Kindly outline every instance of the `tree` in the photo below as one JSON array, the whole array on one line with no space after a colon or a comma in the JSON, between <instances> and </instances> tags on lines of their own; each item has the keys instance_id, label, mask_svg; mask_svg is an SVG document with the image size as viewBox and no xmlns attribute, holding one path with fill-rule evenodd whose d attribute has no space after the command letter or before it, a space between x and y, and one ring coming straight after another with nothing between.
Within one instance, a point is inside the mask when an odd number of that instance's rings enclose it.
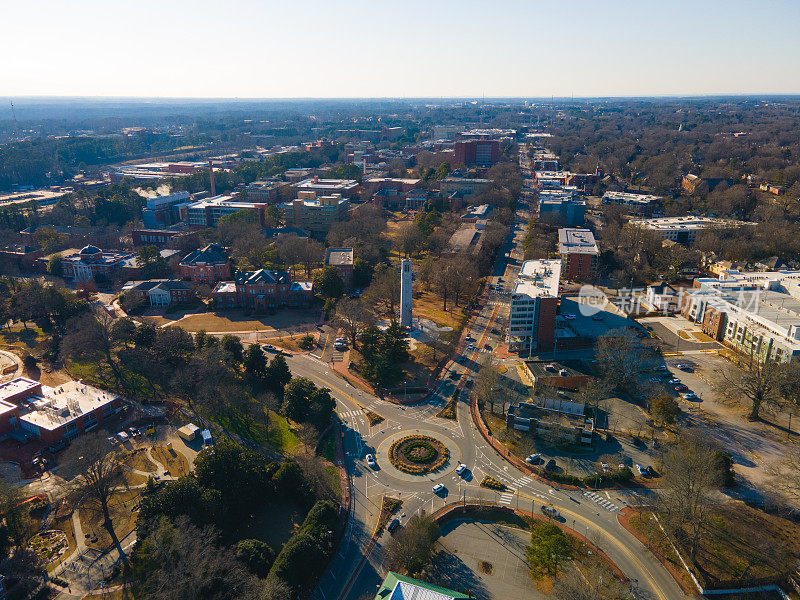
<instances>
[{"instance_id":1,"label":"tree","mask_svg":"<svg viewBox=\"0 0 800 600\"><path fill-rule=\"evenodd\" d=\"M536 578L546 575L558 576L558 566L573 557L569 541L559 527L553 523L543 523L534 526L531 535L531 544L526 547L526 556L532 575Z\"/></svg>"},{"instance_id":2,"label":"tree","mask_svg":"<svg viewBox=\"0 0 800 600\"><path fill-rule=\"evenodd\" d=\"M323 245L319 242L310 238L309 240L305 240L305 244L301 248L299 257L304 267L306 273L306 277L311 279L313 267L321 263L323 259L324 251Z\"/></svg>"},{"instance_id":3,"label":"tree","mask_svg":"<svg viewBox=\"0 0 800 600\"><path fill-rule=\"evenodd\" d=\"M666 425L670 425L674 424L677 418L681 413L680 406L674 398L663 393L652 400L650 411L656 423L660 423Z\"/></svg>"},{"instance_id":4,"label":"tree","mask_svg":"<svg viewBox=\"0 0 800 600\"><path fill-rule=\"evenodd\" d=\"M716 448L710 441L683 432L678 442L666 451L663 461L663 491L661 495L661 512L675 535L686 540L693 560L696 554L699 539L716 504L715 494L720 488L723 476L717 467Z\"/></svg>"},{"instance_id":5,"label":"tree","mask_svg":"<svg viewBox=\"0 0 800 600\"><path fill-rule=\"evenodd\" d=\"M53 254L48 260L47 272L51 275L55 277L59 277L63 276L63 269L62 256L59 254Z\"/></svg>"},{"instance_id":6,"label":"tree","mask_svg":"<svg viewBox=\"0 0 800 600\"><path fill-rule=\"evenodd\" d=\"M393 317L396 313L396 309L400 296L400 274L398 269L389 265L381 264L375 268L371 284L364 292L362 296L364 302L371 306L380 307L388 311Z\"/></svg>"},{"instance_id":7,"label":"tree","mask_svg":"<svg viewBox=\"0 0 800 600\"><path fill-rule=\"evenodd\" d=\"M563 573L554 584L554 597L558 600L617 600L628 597L628 588L616 578L607 576L603 578L603 571L590 565L581 565L580 569L571 569Z\"/></svg>"},{"instance_id":8,"label":"tree","mask_svg":"<svg viewBox=\"0 0 800 600\"><path fill-rule=\"evenodd\" d=\"M405 223L400 228L397 234L396 240L399 251L403 253L406 258L420 250L423 242L423 235L418 226L414 223Z\"/></svg>"},{"instance_id":9,"label":"tree","mask_svg":"<svg viewBox=\"0 0 800 600\"><path fill-rule=\"evenodd\" d=\"M621 329L612 331L598 338L596 344L596 356L605 379L611 389L622 391L629 391L636 386L639 375L649 369L656 355L652 345L646 345L629 329Z\"/></svg>"},{"instance_id":10,"label":"tree","mask_svg":"<svg viewBox=\"0 0 800 600\"><path fill-rule=\"evenodd\" d=\"M338 270L334 267L326 267L315 277L313 286L319 295L326 299L335 300L341 297L344 291L344 283Z\"/></svg>"},{"instance_id":11,"label":"tree","mask_svg":"<svg viewBox=\"0 0 800 600\"><path fill-rule=\"evenodd\" d=\"M100 354L119 384L125 385L125 379L119 368L114 352L115 344L112 332L113 318L105 312L96 312L91 314L76 318L71 324L70 331L64 338L62 342L61 351L64 356L75 359L91 359Z\"/></svg>"},{"instance_id":12,"label":"tree","mask_svg":"<svg viewBox=\"0 0 800 600\"><path fill-rule=\"evenodd\" d=\"M137 266L140 270L143 279L149 279L161 277L167 272L167 265L166 261L161 254L159 248L153 245L140 247L136 258Z\"/></svg>"},{"instance_id":13,"label":"tree","mask_svg":"<svg viewBox=\"0 0 800 600\"><path fill-rule=\"evenodd\" d=\"M291 371L285 358L282 354L278 354L272 358L266 373L266 381L268 386L279 398L283 396L285 387L292 379Z\"/></svg>"},{"instance_id":14,"label":"tree","mask_svg":"<svg viewBox=\"0 0 800 600\"><path fill-rule=\"evenodd\" d=\"M488 362L482 366L478 372L475 387L476 400L481 404L489 402L491 406L491 412L494 413L494 401L498 390L499 372Z\"/></svg>"},{"instance_id":15,"label":"tree","mask_svg":"<svg viewBox=\"0 0 800 600\"><path fill-rule=\"evenodd\" d=\"M362 324L367 323L370 316L368 309L360 299L343 299L337 304L336 311L336 322L344 331L346 336L349 340L353 349L357 349L358 334Z\"/></svg>"},{"instance_id":16,"label":"tree","mask_svg":"<svg viewBox=\"0 0 800 600\"><path fill-rule=\"evenodd\" d=\"M237 336L230 334L226 334L221 339L221 348L230 355L234 364L239 364L243 361L244 350L241 341Z\"/></svg>"},{"instance_id":17,"label":"tree","mask_svg":"<svg viewBox=\"0 0 800 600\"><path fill-rule=\"evenodd\" d=\"M5 531L0 526L0 556L3 552L3 534L14 545L21 548L25 545L31 533L30 515L26 507L22 504L25 499L19 489L0 476L0 515L4 516L3 520Z\"/></svg>"},{"instance_id":18,"label":"tree","mask_svg":"<svg viewBox=\"0 0 800 600\"><path fill-rule=\"evenodd\" d=\"M245 353L244 362L245 373L252 379L259 380L266 378L267 368L267 359L259 343L255 343L249 345Z\"/></svg>"},{"instance_id":19,"label":"tree","mask_svg":"<svg viewBox=\"0 0 800 600\"><path fill-rule=\"evenodd\" d=\"M266 577L273 562L275 557L274 551L263 541L256 539L246 539L239 541L236 545L236 557L248 570L252 574L262 578Z\"/></svg>"},{"instance_id":20,"label":"tree","mask_svg":"<svg viewBox=\"0 0 800 600\"><path fill-rule=\"evenodd\" d=\"M125 467L123 453L114 447L110 447L103 432L86 434L76 439L67 450L63 459L64 464L72 464L81 473L72 482L71 492L76 502L82 504L85 509L99 512L102 517L102 526L108 533L127 572L131 566L127 555L123 550L114 528L115 505L112 499L118 489L126 487L124 475Z\"/></svg>"},{"instance_id":21,"label":"tree","mask_svg":"<svg viewBox=\"0 0 800 600\"><path fill-rule=\"evenodd\" d=\"M752 351L745 361L740 365L742 370L738 371L734 369L720 370L721 380L715 388L722 397L733 403L737 403L744 399L750 403L748 419L754 421L759 419L761 408L780 406L782 399L781 393L782 373L780 365L770 358L763 360Z\"/></svg>"},{"instance_id":22,"label":"tree","mask_svg":"<svg viewBox=\"0 0 800 600\"><path fill-rule=\"evenodd\" d=\"M435 543L439 535L439 528L435 520L428 515L423 516L413 515L397 535L390 540L385 547L386 559L386 565L390 570L408 573L412 577L421 573L431 560Z\"/></svg>"},{"instance_id":23,"label":"tree","mask_svg":"<svg viewBox=\"0 0 800 600\"><path fill-rule=\"evenodd\" d=\"M310 379L302 377L293 377L285 387L281 409L281 413L288 418L296 422L311 422L319 427L325 425L329 422L335 407L335 402L327 388L317 388Z\"/></svg>"}]
</instances>

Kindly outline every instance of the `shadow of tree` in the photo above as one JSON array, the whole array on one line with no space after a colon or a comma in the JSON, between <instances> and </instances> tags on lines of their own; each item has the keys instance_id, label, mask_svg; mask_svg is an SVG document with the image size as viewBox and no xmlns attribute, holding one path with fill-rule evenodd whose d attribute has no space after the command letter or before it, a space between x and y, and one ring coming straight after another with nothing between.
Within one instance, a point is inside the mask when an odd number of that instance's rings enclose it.
<instances>
[{"instance_id":1,"label":"shadow of tree","mask_svg":"<svg viewBox=\"0 0 800 600\"><path fill-rule=\"evenodd\" d=\"M489 600L493 597L481 580L476 575L459 557L445 550L440 550L435 555L425 574L429 581L433 584L464 593L470 592L473 598L480 600Z\"/></svg>"}]
</instances>

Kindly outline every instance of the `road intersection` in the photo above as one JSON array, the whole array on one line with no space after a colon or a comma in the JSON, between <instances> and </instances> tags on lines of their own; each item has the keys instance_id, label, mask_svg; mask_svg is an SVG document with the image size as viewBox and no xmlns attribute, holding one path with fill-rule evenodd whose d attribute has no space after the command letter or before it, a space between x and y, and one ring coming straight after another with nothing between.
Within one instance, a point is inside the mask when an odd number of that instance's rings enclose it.
<instances>
[{"instance_id":1,"label":"road intersection","mask_svg":"<svg viewBox=\"0 0 800 600\"><path fill-rule=\"evenodd\" d=\"M390 495L403 501L399 516L401 523L421 511L432 512L446 505L461 502L476 502L536 511L546 503L558 509L570 527L600 547L630 580L637 597L670 600L685 597L671 575L639 541L619 524L617 516L625 500L634 503L636 498L617 492L614 500L608 493L559 489L514 466L489 445L473 424L467 394L459 394L456 422L435 416L444 404L478 367L478 359L487 340L498 341L491 333L503 303L496 301L484 305L465 331L479 341L476 350L469 353L465 360L448 363L438 386L428 399L410 407L381 400L337 376L329 365L312 356L299 354L288 359L294 375L304 376L329 389L337 401L337 410L344 427L345 464L351 484L351 511L340 549L314 593L314 597L323 600L360 598L373 592L386 571L382 563L382 544L388 540L388 534L374 535L383 496ZM410 434L418 432L446 441L454 448L448 464L437 472L418 477L398 476L393 468L385 468L388 444L403 433ZM485 474L497 478L509 487L504 493L479 486ZM511 255L520 253L524 227L517 227L507 249ZM380 414L385 420L371 428L365 415L367 409ZM365 455L377 454L378 466L374 470L366 464ZM495 274L505 274L506 259L501 255ZM466 464L469 470L460 476L454 472L460 461ZM444 484L445 490L437 495L431 490L435 484ZM457 382L449 377L451 370L459 375ZM522 213L517 223L525 223Z\"/></svg>"}]
</instances>

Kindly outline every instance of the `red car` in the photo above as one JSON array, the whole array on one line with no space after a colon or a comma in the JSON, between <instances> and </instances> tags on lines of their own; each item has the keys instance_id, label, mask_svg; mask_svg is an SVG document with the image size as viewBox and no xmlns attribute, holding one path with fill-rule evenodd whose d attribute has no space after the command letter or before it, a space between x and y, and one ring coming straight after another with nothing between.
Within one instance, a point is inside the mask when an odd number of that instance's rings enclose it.
<instances>
[{"instance_id":1,"label":"red car","mask_svg":"<svg viewBox=\"0 0 800 600\"><path fill-rule=\"evenodd\" d=\"M686 386L687 385L681 384L674 387L675 391L680 392L682 392L688 390L688 387Z\"/></svg>"}]
</instances>

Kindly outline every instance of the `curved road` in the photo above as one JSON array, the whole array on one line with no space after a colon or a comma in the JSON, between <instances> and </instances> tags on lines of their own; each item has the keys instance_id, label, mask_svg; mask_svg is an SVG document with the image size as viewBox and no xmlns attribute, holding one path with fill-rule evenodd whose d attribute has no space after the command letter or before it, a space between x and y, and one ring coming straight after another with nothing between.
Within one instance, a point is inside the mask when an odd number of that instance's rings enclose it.
<instances>
[{"instance_id":1,"label":"curved road","mask_svg":"<svg viewBox=\"0 0 800 600\"><path fill-rule=\"evenodd\" d=\"M566 525L587 536L613 560L631 581L636 597L669 600L686 598L673 578L646 548L620 525L617 519L618 506L602 493L563 491L530 477L503 459L485 441L473 425L465 392L459 402L457 423L435 416L459 384L447 377L452 369L461 374L461 382L477 368L477 349L461 361L449 364L444 377L429 401L413 406L401 406L382 401L339 378L325 363L310 355L297 355L288 359L292 371L330 389L337 402L337 410L345 426L346 467L352 482L352 511L339 551L313 595L321 600L356 599L373 593L386 571L382 564L381 545L388 539L386 532L374 543L370 543L380 510L381 497L386 494L401 498L400 523L420 511L432 512L448 503L473 500L537 510L545 503L555 506L566 519ZM414 433L418 431L452 439L459 450L442 472L409 481L408 477L394 476L379 466L385 462L386 440L400 432ZM469 332L477 340L479 349L491 334L498 311L498 303L487 303L470 325ZM478 486L484 475L490 475L509 485L509 492L503 494ZM520 212L507 250L519 251L526 215ZM386 419L375 427L370 427L363 413L368 408ZM377 454L379 467L373 471L363 459L367 453ZM462 478L453 473L459 461L465 463L469 470ZM437 483L445 484L446 492L434 495L431 488ZM505 259L501 256L494 274L505 273Z\"/></svg>"}]
</instances>

